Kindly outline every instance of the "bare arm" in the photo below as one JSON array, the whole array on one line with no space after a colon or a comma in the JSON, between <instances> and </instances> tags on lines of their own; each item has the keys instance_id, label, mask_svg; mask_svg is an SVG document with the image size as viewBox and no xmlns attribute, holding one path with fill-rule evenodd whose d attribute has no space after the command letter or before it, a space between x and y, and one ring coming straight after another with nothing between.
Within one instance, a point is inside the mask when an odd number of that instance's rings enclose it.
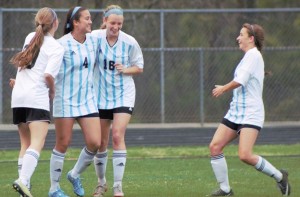
<instances>
[{"instance_id":1,"label":"bare arm","mask_svg":"<svg viewBox=\"0 0 300 197\"><path fill-rule=\"evenodd\" d=\"M214 89L213 88L212 93L213 97L218 97L224 93L228 91L232 90L242 85L234 81L232 81L230 82L225 85L216 85Z\"/></svg>"},{"instance_id":2,"label":"bare arm","mask_svg":"<svg viewBox=\"0 0 300 197\"><path fill-rule=\"evenodd\" d=\"M126 68L121 64L116 64L114 65L119 73L121 73L131 75L139 74L143 72L143 69L138 67L139 66L134 65Z\"/></svg>"},{"instance_id":3,"label":"bare arm","mask_svg":"<svg viewBox=\"0 0 300 197\"><path fill-rule=\"evenodd\" d=\"M49 89L49 97L51 101L52 101L55 95L55 91L54 78L52 77L53 76L47 73L44 74L44 75L47 86Z\"/></svg>"}]
</instances>

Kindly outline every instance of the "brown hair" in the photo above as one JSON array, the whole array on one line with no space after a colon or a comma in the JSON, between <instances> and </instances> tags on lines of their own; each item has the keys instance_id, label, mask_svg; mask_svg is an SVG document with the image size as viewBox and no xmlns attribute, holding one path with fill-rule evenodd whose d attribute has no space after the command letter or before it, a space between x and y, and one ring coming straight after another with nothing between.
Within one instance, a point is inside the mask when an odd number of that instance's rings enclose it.
<instances>
[{"instance_id":1,"label":"brown hair","mask_svg":"<svg viewBox=\"0 0 300 197\"><path fill-rule=\"evenodd\" d=\"M37 13L35 17L35 28L36 26L35 32L36 32L34 36L28 45L24 47L23 51L20 52L16 54L11 58L10 63L18 67L25 68L30 67L34 59L37 58L40 49L42 45L44 40L44 36L52 29L53 25L53 24L57 18L57 16L55 12L50 8L46 7L40 9Z\"/></svg>"},{"instance_id":2,"label":"brown hair","mask_svg":"<svg viewBox=\"0 0 300 197\"><path fill-rule=\"evenodd\" d=\"M70 9L69 10L67 14L67 16L64 26L64 35L69 33L73 31L74 28L73 23L74 19L75 21L79 21L81 14L82 11L87 10L86 8L82 7L74 7ZM74 14L73 12L74 10Z\"/></svg>"},{"instance_id":3,"label":"brown hair","mask_svg":"<svg viewBox=\"0 0 300 197\"><path fill-rule=\"evenodd\" d=\"M104 19L106 13L110 10L112 9L116 9L114 8L119 9L123 9L118 5L109 5L109 7L108 5L104 11L103 16ZM106 29L106 24L104 23L102 23L100 27L100 29Z\"/></svg>"},{"instance_id":4,"label":"brown hair","mask_svg":"<svg viewBox=\"0 0 300 197\"><path fill-rule=\"evenodd\" d=\"M249 37L252 36L254 37L254 41L255 45L258 49L260 51L261 51L263 47L264 37L264 30L260 25L254 24L245 23L244 25L243 23L243 27L246 28L248 33Z\"/></svg>"}]
</instances>

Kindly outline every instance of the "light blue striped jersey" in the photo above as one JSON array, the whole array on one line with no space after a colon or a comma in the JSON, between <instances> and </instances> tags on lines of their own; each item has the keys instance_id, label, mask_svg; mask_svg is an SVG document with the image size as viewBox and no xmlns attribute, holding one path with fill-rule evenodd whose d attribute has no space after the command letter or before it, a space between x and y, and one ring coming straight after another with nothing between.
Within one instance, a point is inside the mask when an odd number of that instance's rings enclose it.
<instances>
[{"instance_id":1,"label":"light blue striped jersey","mask_svg":"<svg viewBox=\"0 0 300 197\"><path fill-rule=\"evenodd\" d=\"M95 69L94 78L95 87L97 96L97 103L99 109L111 109L124 106L125 107L134 107L136 94L134 81L131 75L125 75L118 73L114 66L115 63L122 63L126 68L134 65L143 68L144 62L142 52L140 47L136 40L131 36L121 31L119 32L119 36L117 41L114 46L110 46L106 38L106 30L95 30L91 33L95 36L100 39L99 41L100 47L98 53L98 58L97 65Z\"/></svg>"},{"instance_id":2,"label":"light blue striped jersey","mask_svg":"<svg viewBox=\"0 0 300 197\"><path fill-rule=\"evenodd\" d=\"M76 41L70 33L60 38L58 42L64 47L65 51L62 64L59 72L56 78L55 83L56 92L53 104L53 117L76 117L98 112L95 95L93 83L93 73L95 62L98 44L98 39L94 37L90 34L86 34L86 39L83 44Z\"/></svg>"},{"instance_id":3,"label":"light blue striped jersey","mask_svg":"<svg viewBox=\"0 0 300 197\"><path fill-rule=\"evenodd\" d=\"M230 104L230 108L225 116L226 119L237 124L249 124L258 126L263 128L264 118L265 117L264 106L262 96L263 91L264 71L264 63L263 58L260 52L256 47L247 51L235 70L234 77L234 81L239 83L241 86L233 90L233 96L232 100Z\"/></svg>"}]
</instances>

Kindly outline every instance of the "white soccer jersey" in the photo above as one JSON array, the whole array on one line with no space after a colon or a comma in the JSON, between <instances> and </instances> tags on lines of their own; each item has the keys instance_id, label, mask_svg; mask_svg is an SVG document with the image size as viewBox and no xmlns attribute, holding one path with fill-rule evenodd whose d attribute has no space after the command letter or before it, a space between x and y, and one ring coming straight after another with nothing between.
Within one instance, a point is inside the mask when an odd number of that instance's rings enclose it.
<instances>
[{"instance_id":1,"label":"white soccer jersey","mask_svg":"<svg viewBox=\"0 0 300 197\"><path fill-rule=\"evenodd\" d=\"M41 109L45 110L50 111L49 94L49 89L46 84L44 74L47 73L51 75L55 78L59 71L59 68L61 64L64 52L63 47L48 33L44 38L39 54L32 68L22 69L18 68L15 84L12 91L11 108L23 107ZM32 32L26 37L23 49L28 45L34 36L36 32Z\"/></svg>"},{"instance_id":2,"label":"white soccer jersey","mask_svg":"<svg viewBox=\"0 0 300 197\"><path fill-rule=\"evenodd\" d=\"M97 103L99 109L111 109L124 106L125 107L134 107L136 94L134 81L131 75L120 74L113 65L116 63L120 63L127 67L135 65L143 69L144 63L142 52L140 47L136 40L131 36L121 31L119 32L119 36L117 42L112 46L109 45L106 38L106 30L95 30L91 33L99 39L100 48L98 54L98 62L95 71L94 76L97 98L98 99Z\"/></svg>"},{"instance_id":3,"label":"white soccer jersey","mask_svg":"<svg viewBox=\"0 0 300 197\"><path fill-rule=\"evenodd\" d=\"M241 86L233 90L233 96L232 100L230 104L230 108L227 113L225 117L228 120L237 124L248 124L255 125L261 127L263 126L264 119L265 115L264 110L264 106L262 98L263 87L264 73L264 62L261 54L256 47L247 51L242 59L236 68L233 80L241 84Z\"/></svg>"},{"instance_id":4,"label":"white soccer jersey","mask_svg":"<svg viewBox=\"0 0 300 197\"><path fill-rule=\"evenodd\" d=\"M53 106L53 117L76 117L98 112L94 90L93 81L93 72L98 44L98 40L90 34L86 34L86 39L84 43L80 43L76 41L70 33L60 38L58 41L65 49L63 60L59 73L55 81L56 91Z\"/></svg>"}]
</instances>

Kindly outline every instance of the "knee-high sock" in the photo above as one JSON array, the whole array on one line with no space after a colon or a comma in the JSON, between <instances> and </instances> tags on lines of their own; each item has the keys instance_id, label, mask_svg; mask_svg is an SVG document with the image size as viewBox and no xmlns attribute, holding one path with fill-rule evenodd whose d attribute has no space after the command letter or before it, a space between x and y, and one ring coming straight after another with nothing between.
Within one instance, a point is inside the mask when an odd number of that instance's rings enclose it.
<instances>
[{"instance_id":1,"label":"knee-high sock","mask_svg":"<svg viewBox=\"0 0 300 197\"><path fill-rule=\"evenodd\" d=\"M98 178L98 182L102 185L104 185L106 182L106 176L105 178L107 164L108 158L108 151L106 150L103 152L99 152L95 155L94 159L94 163L96 174Z\"/></svg>"},{"instance_id":2,"label":"knee-high sock","mask_svg":"<svg viewBox=\"0 0 300 197\"><path fill-rule=\"evenodd\" d=\"M282 173L277 169L270 163L265 159L263 157L259 156L259 158L258 162L255 166L256 169L261 172L267 175L272 177L278 182L280 182L282 179Z\"/></svg>"},{"instance_id":3,"label":"knee-high sock","mask_svg":"<svg viewBox=\"0 0 300 197\"><path fill-rule=\"evenodd\" d=\"M20 178L21 172L23 161L23 157L19 157L18 160L18 175ZM28 184L29 190L31 186L30 185L30 180L28 180Z\"/></svg>"},{"instance_id":4,"label":"knee-high sock","mask_svg":"<svg viewBox=\"0 0 300 197\"><path fill-rule=\"evenodd\" d=\"M230 191L230 187L229 183L228 172L227 163L225 157L223 153L221 153L221 154L213 156L211 156L211 165L216 178L218 183L220 184L220 187L223 191L228 192Z\"/></svg>"},{"instance_id":5,"label":"knee-high sock","mask_svg":"<svg viewBox=\"0 0 300 197\"><path fill-rule=\"evenodd\" d=\"M63 167L65 155L66 154L58 152L57 150L53 149L50 160L50 184L51 182L50 192L54 192L55 191L59 188L60 188L59 181L60 183L60 179L63 169Z\"/></svg>"},{"instance_id":6,"label":"knee-high sock","mask_svg":"<svg viewBox=\"0 0 300 197\"><path fill-rule=\"evenodd\" d=\"M20 176L23 162L23 158L21 157L19 157L18 160L18 175Z\"/></svg>"},{"instance_id":7,"label":"knee-high sock","mask_svg":"<svg viewBox=\"0 0 300 197\"><path fill-rule=\"evenodd\" d=\"M71 172L71 176L75 178L79 177L82 172L93 162L93 159L96 154L96 152L94 153L90 151L85 147L84 147L81 152L77 161Z\"/></svg>"},{"instance_id":8,"label":"knee-high sock","mask_svg":"<svg viewBox=\"0 0 300 197\"><path fill-rule=\"evenodd\" d=\"M127 152L126 150L114 150L113 153L113 163L114 181L114 185L112 186L115 186L119 184L122 184L122 181L124 174L126 164L126 160Z\"/></svg>"},{"instance_id":9,"label":"knee-high sock","mask_svg":"<svg viewBox=\"0 0 300 197\"><path fill-rule=\"evenodd\" d=\"M29 184L31 177L33 174L37 165L38 161L40 155L39 152L33 149L27 149L23 158L23 162L21 170L20 177L21 182L27 186L28 188L30 187Z\"/></svg>"}]
</instances>

